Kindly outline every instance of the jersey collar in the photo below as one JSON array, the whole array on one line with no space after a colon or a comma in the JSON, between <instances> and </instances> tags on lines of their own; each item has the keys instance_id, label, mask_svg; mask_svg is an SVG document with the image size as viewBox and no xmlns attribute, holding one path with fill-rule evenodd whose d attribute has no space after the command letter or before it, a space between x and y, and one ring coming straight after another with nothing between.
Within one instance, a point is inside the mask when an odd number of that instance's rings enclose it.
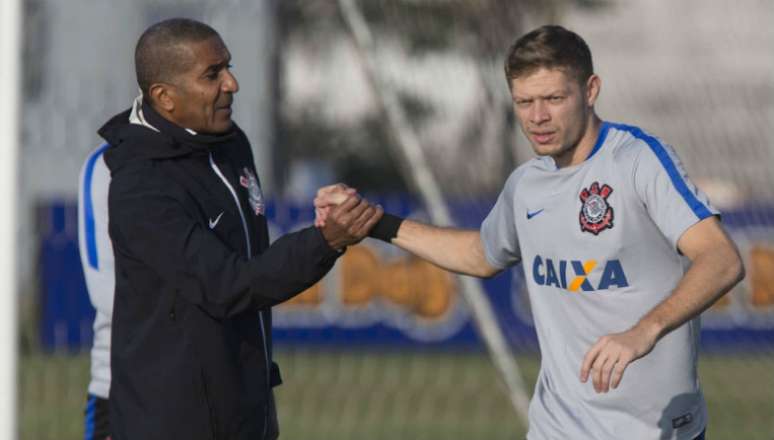
<instances>
[{"instance_id":1,"label":"jersey collar","mask_svg":"<svg viewBox=\"0 0 774 440\"><path fill-rule=\"evenodd\" d=\"M592 150L588 156L585 160L587 161L593 157L600 149L604 142L606 138L610 125L607 121L603 121L601 126L599 135L597 140Z\"/></svg>"}]
</instances>

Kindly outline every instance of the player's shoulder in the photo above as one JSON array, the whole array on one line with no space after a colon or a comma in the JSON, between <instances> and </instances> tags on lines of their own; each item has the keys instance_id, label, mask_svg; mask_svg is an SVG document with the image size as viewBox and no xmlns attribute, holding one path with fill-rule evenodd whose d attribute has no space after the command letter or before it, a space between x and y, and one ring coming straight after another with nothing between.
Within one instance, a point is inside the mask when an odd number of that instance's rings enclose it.
<instances>
[{"instance_id":1,"label":"player's shoulder","mask_svg":"<svg viewBox=\"0 0 774 440\"><path fill-rule=\"evenodd\" d=\"M606 141L610 146L610 157L619 165L630 163L636 166L641 160L655 159L663 155L674 155L673 149L660 138L637 126L624 124L607 122L608 126L607 137Z\"/></svg>"},{"instance_id":2,"label":"player's shoulder","mask_svg":"<svg viewBox=\"0 0 774 440\"><path fill-rule=\"evenodd\" d=\"M513 170L507 179L504 186L504 191L513 191L518 185L519 181L523 179L524 176L532 170L540 168L543 166L543 160L540 156L529 160L523 163Z\"/></svg>"},{"instance_id":3,"label":"player's shoulder","mask_svg":"<svg viewBox=\"0 0 774 440\"><path fill-rule=\"evenodd\" d=\"M101 157L104 153L110 146L109 142L103 141L98 144L97 146L90 150L89 154L87 155L84 163L95 160Z\"/></svg>"},{"instance_id":4,"label":"player's shoulder","mask_svg":"<svg viewBox=\"0 0 774 440\"><path fill-rule=\"evenodd\" d=\"M79 174L78 186L79 190L79 199L82 199L86 193L95 194L99 194L106 190L110 180L110 172L104 160L104 153L110 146L106 143L102 143L90 152L85 158L82 164Z\"/></svg>"},{"instance_id":5,"label":"player's shoulder","mask_svg":"<svg viewBox=\"0 0 774 440\"><path fill-rule=\"evenodd\" d=\"M167 196L180 194L177 182L162 168L158 162L150 159L139 159L124 163L121 167L111 170L109 199L114 200L133 199L141 196L145 197L154 196Z\"/></svg>"},{"instance_id":6,"label":"player's shoulder","mask_svg":"<svg viewBox=\"0 0 774 440\"><path fill-rule=\"evenodd\" d=\"M110 146L107 142L101 142L97 147L92 149L85 158L82 164L81 169L81 175L82 177L97 168L102 168L106 167L103 159L104 153Z\"/></svg>"}]
</instances>

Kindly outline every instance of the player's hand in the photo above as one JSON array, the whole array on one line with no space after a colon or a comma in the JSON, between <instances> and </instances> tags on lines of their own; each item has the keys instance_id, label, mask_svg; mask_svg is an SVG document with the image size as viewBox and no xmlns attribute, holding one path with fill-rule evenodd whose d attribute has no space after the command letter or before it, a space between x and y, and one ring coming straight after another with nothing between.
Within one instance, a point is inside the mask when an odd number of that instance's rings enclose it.
<instances>
[{"instance_id":1,"label":"player's hand","mask_svg":"<svg viewBox=\"0 0 774 440\"><path fill-rule=\"evenodd\" d=\"M374 225L383 215L382 207L372 205L367 201L356 194L349 194L342 203L330 209L324 224L320 229L324 237L330 246L335 249L340 249L360 241L364 238Z\"/></svg>"},{"instance_id":2,"label":"player's hand","mask_svg":"<svg viewBox=\"0 0 774 440\"><path fill-rule=\"evenodd\" d=\"M597 393L607 393L611 387L615 389L620 384L625 370L629 364L644 356L651 351L657 339L655 335L641 327L636 326L625 332L612 334L601 337L588 351L583 361L580 376L581 382L586 383L590 375L592 377L594 388Z\"/></svg>"},{"instance_id":3,"label":"player's hand","mask_svg":"<svg viewBox=\"0 0 774 440\"><path fill-rule=\"evenodd\" d=\"M318 189L317 194L314 200L315 214L315 219L314 224L318 227L323 227L329 215L332 208L344 202L348 196L357 194L357 190L339 182L338 184L330 185Z\"/></svg>"}]
</instances>

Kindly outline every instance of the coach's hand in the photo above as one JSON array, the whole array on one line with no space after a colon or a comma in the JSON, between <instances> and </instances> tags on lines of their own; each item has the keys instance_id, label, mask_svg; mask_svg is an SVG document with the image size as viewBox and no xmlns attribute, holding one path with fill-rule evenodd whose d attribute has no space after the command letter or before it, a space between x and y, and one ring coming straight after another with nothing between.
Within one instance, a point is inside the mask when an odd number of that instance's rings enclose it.
<instances>
[{"instance_id":1,"label":"coach's hand","mask_svg":"<svg viewBox=\"0 0 774 440\"><path fill-rule=\"evenodd\" d=\"M383 215L382 207L372 205L364 199L355 194L349 194L342 203L330 209L323 226L318 226L329 245L333 248L338 250L362 240L374 225Z\"/></svg>"},{"instance_id":2,"label":"coach's hand","mask_svg":"<svg viewBox=\"0 0 774 440\"><path fill-rule=\"evenodd\" d=\"M580 376L581 382L585 383L591 375L596 393L608 392L611 387L615 390L622 379L626 367L634 361L644 356L652 350L657 338L657 334L641 326L635 326L630 330L601 337L588 351L583 361Z\"/></svg>"}]
</instances>

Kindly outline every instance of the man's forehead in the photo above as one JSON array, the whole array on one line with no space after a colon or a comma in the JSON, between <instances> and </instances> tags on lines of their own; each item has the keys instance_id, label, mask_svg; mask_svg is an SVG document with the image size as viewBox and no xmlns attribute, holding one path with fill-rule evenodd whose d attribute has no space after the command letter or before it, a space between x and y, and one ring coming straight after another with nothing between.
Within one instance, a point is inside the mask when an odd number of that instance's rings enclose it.
<instances>
[{"instance_id":1,"label":"man's forehead","mask_svg":"<svg viewBox=\"0 0 774 440\"><path fill-rule=\"evenodd\" d=\"M526 74L510 79L511 92L514 96L550 93L561 91L567 91L576 85L574 78L563 69L555 68L540 68Z\"/></svg>"},{"instance_id":2,"label":"man's forehead","mask_svg":"<svg viewBox=\"0 0 774 440\"><path fill-rule=\"evenodd\" d=\"M226 62L231 59L231 54L223 41L218 37L212 37L208 39L196 42L183 43L185 50L192 60L195 65L206 68L212 65Z\"/></svg>"}]
</instances>

